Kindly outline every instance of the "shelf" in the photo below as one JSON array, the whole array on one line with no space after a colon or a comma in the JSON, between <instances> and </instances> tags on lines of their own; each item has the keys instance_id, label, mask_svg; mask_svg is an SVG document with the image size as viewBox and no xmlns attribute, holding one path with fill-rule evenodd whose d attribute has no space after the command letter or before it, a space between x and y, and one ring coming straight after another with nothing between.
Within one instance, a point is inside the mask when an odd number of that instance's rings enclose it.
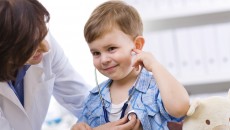
<instances>
[{"instance_id":1,"label":"shelf","mask_svg":"<svg viewBox=\"0 0 230 130\"><path fill-rule=\"evenodd\" d=\"M182 79L181 77L177 77L177 78L180 82L186 86L192 86L198 84L202 85L203 84L207 84L225 82L230 82L230 73L228 74L218 73L220 74L214 74L198 75L191 75L193 74L187 75L183 75Z\"/></svg>"},{"instance_id":2,"label":"shelf","mask_svg":"<svg viewBox=\"0 0 230 130\"><path fill-rule=\"evenodd\" d=\"M186 17L199 15L203 15L215 13L227 12L230 11L230 2L228 2L221 4L217 5L211 4L190 6L184 6L176 8L168 8L163 10L152 9L152 11L146 12L139 9L140 14L142 17L144 21L159 20L169 19L176 18Z\"/></svg>"},{"instance_id":3,"label":"shelf","mask_svg":"<svg viewBox=\"0 0 230 130\"><path fill-rule=\"evenodd\" d=\"M193 0L182 1L154 0L147 0L143 2L139 0L126 0L129 4L133 5L138 11L144 22L144 31L159 30L169 29L173 28L184 27L200 25L211 23L215 23L226 22L230 20L229 15L230 17L230 1L228 0L215 0L217 1L212 0L192 1Z\"/></svg>"},{"instance_id":4,"label":"shelf","mask_svg":"<svg viewBox=\"0 0 230 130\"><path fill-rule=\"evenodd\" d=\"M191 95L195 95L205 93L211 93L224 92L228 92L230 84L230 81L226 82L228 81L224 82L212 83L202 84L188 85L184 85L190 96Z\"/></svg>"},{"instance_id":5,"label":"shelf","mask_svg":"<svg viewBox=\"0 0 230 130\"><path fill-rule=\"evenodd\" d=\"M227 57L227 62L230 57L227 51L228 48L230 52L229 40L230 41L228 37L230 26L227 25L222 27L222 25L229 24L230 18L230 0L154 0L146 0L144 3L140 0L127 0L127 2L134 6L138 11L143 20L144 30L144 34L147 34L146 43L148 44L147 51L154 52L157 57L167 69L172 71L171 73L185 86L190 95L204 93L227 92L230 87L230 73L229 68L224 66L222 61L223 57ZM192 68L200 68L195 66L195 61L198 59L199 55L204 59L203 68L202 72ZM189 63L192 60L191 68L184 71L183 65L181 64L185 57L187 52L191 52L187 55ZM215 67L215 71L212 69L213 65L211 65L207 62L210 58L215 59L215 64L222 64ZM170 50L175 53L175 57L169 55ZM170 61L174 61L174 67L170 67ZM166 33L168 32L172 32L172 36ZM226 63L228 67L230 62ZM177 36L178 30L180 35ZM192 44L191 48L187 47ZM181 54L185 56L181 58ZM223 46L226 48L223 51ZM191 59L192 55L194 59ZM172 73L175 69L175 73ZM178 50L183 50L179 52ZM181 44L186 43L188 44ZM200 44L193 44L198 43Z\"/></svg>"},{"instance_id":6,"label":"shelf","mask_svg":"<svg viewBox=\"0 0 230 130\"><path fill-rule=\"evenodd\" d=\"M196 26L200 26L208 24L212 24L229 22L230 20L230 10L228 10L224 12L216 12L212 13L210 12L205 14L189 15L188 16L168 17L164 19L159 19L145 20L143 24L144 24L144 28L145 32L147 32L159 30L173 29L187 27Z\"/></svg>"}]
</instances>

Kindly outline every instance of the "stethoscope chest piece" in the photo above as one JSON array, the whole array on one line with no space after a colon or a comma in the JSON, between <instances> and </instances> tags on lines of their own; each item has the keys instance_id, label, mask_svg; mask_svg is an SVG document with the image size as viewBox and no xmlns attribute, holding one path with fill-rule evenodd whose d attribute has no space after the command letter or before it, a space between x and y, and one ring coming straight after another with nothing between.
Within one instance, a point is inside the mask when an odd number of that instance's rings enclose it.
<instances>
[{"instance_id":1,"label":"stethoscope chest piece","mask_svg":"<svg viewBox=\"0 0 230 130\"><path fill-rule=\"evenodd\" d=\"M128 112L127 117L129 121L130 121L133 116L135 116L136 120L138 118L136 112L133 110L132 110Z\"/></svg>"}]
</instances>

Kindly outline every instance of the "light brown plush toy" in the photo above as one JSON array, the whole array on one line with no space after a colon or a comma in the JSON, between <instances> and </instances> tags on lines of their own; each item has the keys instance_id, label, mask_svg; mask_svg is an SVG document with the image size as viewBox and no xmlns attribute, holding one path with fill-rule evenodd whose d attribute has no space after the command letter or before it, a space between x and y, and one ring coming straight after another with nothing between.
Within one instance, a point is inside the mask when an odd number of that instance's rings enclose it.
<instances>
[{"instance_id":1,"label":"light brown plush toy","mask_svg":"<svg viewBox=\"0 0 230 130\"><path fill-rule=\"evenodd\" d=\"M207 98L194 101L191 105L188 112L187 111L187 116L184 121L183 124L183 130L230 130L230 90L228 93L228 97L214 96L212 96Z\"/></svg>"}]
</instances>

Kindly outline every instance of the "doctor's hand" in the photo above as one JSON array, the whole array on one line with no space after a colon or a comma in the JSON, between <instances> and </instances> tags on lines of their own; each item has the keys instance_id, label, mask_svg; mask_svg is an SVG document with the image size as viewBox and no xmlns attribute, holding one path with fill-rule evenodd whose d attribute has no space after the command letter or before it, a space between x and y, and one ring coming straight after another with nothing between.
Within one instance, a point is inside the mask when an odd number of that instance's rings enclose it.
<instances>
[{"instance_id":1,"label":"doctor's hand","mask_svg":"<svg viewBox=\"0 0 230 130\"><path fill-rule=\"evenodd\" d=\"M88 124L81 122L82 123L77 123L73 126L72 126L71 130L93 130Z\"/></svg>"},{"instance_id":2,"label":"doctor's hand","mask_svg":"<svg viewBox=\"0 0 230 130\"><path fill-rule=\"evenodd\" d=\"M130 121L128 119L126 115L125 117L117 121L107 123L103 125L97 127L92 130L142 130L141 127L140 121L138 119L137 120L135 116L132 117Z\"/></svg>"}]
</instances>

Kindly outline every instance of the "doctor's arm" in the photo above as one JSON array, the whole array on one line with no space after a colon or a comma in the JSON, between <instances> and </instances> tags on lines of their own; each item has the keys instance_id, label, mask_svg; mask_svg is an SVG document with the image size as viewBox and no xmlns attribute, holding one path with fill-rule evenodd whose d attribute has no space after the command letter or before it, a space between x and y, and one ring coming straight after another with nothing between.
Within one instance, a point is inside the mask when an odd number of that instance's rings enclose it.
<instances>
[{"instance_id":1,"label":"doctor's arm","mask_svg":"<svg viewBox=\"0 0 230 130\"><path fill-rule=\"evenodd\" d=\"M82 110L83 105L83 101L84 101L89 92L89 87L81 76L81 75L78 74L70 63L68 59L65 55L63 50L59 45L55 39L50 35L49 35L48 39L51 45L51 51L52 55L50 57L52 72L55 78L53 90L53 94L56 100L64 107L71 112L76 116L79 117L80 113Z\"/></svg>"}]
</instances>

